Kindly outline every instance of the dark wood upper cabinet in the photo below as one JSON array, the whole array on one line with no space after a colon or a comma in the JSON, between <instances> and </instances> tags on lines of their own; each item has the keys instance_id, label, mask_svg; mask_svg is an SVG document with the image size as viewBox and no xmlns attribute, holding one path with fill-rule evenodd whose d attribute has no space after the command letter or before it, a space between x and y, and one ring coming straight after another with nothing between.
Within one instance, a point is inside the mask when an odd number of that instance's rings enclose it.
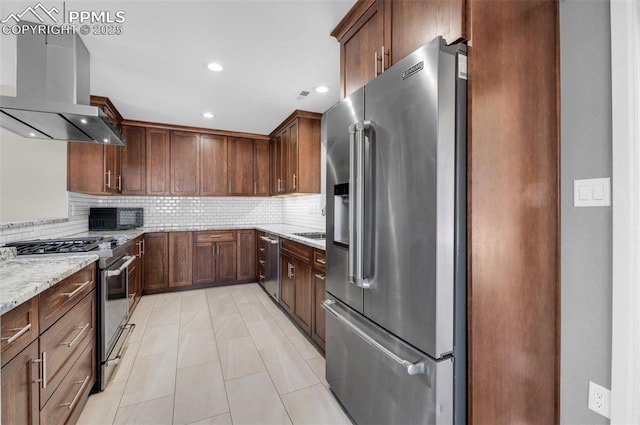
<instances>
[{"instance_id":1,"label":"dark wood upper cabinet","mask_svg":"<svg viewBox=\"0 0 640 425\"><path fill-rule=\"evenodd\" d=\"M228 140L228 164L229 170L228 174L229 182L229 195L235 195L253 196L254 192L254 178L253 174L254 168L254 140L250 139L230 137Z\"/></svg>"},{"instance_id":2,"label":"dark wood upper cabinet","mask_svg":"<svg viewBox=\"0 0 640 425\"><path fill-rule=\"evenodd\" d=\"M172 131L170 138L170 167L171 195L192 195L194 196L199 194L199 173L200 135L197 133Z\"/></svg>"},{"instance_id":3,"label":"dark wood upper cabinet","mask_svg":"<svg viewBox=\"0 0 640 425\"><path fill-rule=\"evenodd\" d=\"M122 192L121 153L123 148L119 146L87 143L70 142L67 149L68 153L67 168L67 187L69 191L101 195L110 194L118 194ZM104 97L91 96L91 105L99 107L104 112L115 127L119 128L122 118L117 110L108 98Z\"/></svg>"},{"instance_id":4,"label":"dark wood upper cabinet","mask_svg":"<svg viewBox=\"0 0 640 425\"><path fill-rule=\"evenodd\" d=\"M168 237L168 233L146 233L144 236L144 287L145 291L155 291L168 288L168 248L169 244Z\"/></svg>"},{"instance_id":5,"label":"dark wood upper cabinet","mask_svg":"<svg viewBox=\"0 0 640 425\"><path fill-rule=\"evenodd\" d=\"M192 247L193 243L192 232L183 231L179 232L170 232L168 242L168 266L169 276L168 281L169 287L187 286L192 284Z\"/></svg>"},{"instance_id":6,"label":"dark wood upper cabinet","mask_svg":"<svg viewBox=\"0 0 640 425\"><path fill-rule=\"evenodd\" d=\"M346 15L351 20L349 30L342 34L336 34L343 22L332 32L332 36L336 37L340 43L342 95L345 97L376 77L381 72L382 62L382 51L385 41L384 8L384 0L357 2L351 10L357 10L361 15ZM363 8L366 3L367 7Z\"/></svg>"},{"instance_id":7,"label":"dark wood upper cabinet","mask_svg":"<svg viewBox=\"0 0 640 425\"><path fill-rule=\"evenodd\" d=\"M270 149L268 140L255 140L254 169L254 196L270 196Z\"/></svg>"},{"instance_id":8,"label":"dark wood upper cabinet","mask_svg":"<svg viewBox=\"0 0 640 425\"><path fill-rule=\"evenodd\" d=\"M341 76L342 96L346 97L416 49L438 36L442 36L450 44L466 37L465 16L466 0L362 0L356 2L352 8L334 30L331 34L341 43Z\"/></svg>"},{"instance_id":9,"label":"dark wood upper cabinet","mask_svg":"<svg viewBox=\"0 0 640 425\"><path fill-rule=\"evenodd\" d=\"M297 110L284 121L272 134L272 144L271 151L273 160L272 169L276 176L272 183L275 187L274 195L287 194L320 193L320 114Z\"/></svg>"},{"instance_id":10,"label":"dark wood upper cabinet","mask_svg":"<svg viewBox=\"0 0 640 425\"><path fill-rule=\"evenodd\" d=\"M127 144L122 151L122 174L121 181L122 193L126 195L146 195L146 130L144 127L128 126L124 125L122 129Z\"/></svg>"},{"instance_id":11,"label":"dark wood upper cabinet","mask_svg":"<svg viewBox=\"0 0 640 425\"><path fill-rule=\"evenodd\" d=\"M69 191L92 194L107 194L106 179L104 164L104 145L85 143L67 143L68 158L67 163L67 187Z\"/></svg>"},{"instance_id":12,"label":"dark wood upper cabinet","mask_svg":"<svg viewBox=\"0 0 640 425\"><path fill-rule=\"evenodd\" d=\"M227 195L228 187L228 180L227 175L228 171L227 158L227 137L207 134L200 135L200 195L205 196L222 196Z\"/></svg>"},{"instance_id":13,"label":"dark wood upper cabinet","mask_svg":"<svg viewBox=\"0 0 640 425\"><path fill-rule=\"evenodd\" d=\"M170 195L170 144L169 131L164 129L152 128L147 128L146 137L146 153L147 157L146 166L146 183L148 195Z\"/></svg>"}]
</instances>

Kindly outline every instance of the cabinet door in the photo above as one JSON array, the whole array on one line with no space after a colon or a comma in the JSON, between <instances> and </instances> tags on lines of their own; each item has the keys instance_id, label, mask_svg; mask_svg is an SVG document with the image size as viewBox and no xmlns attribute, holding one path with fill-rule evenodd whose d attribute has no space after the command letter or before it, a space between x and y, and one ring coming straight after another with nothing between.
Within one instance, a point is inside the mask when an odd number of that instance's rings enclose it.
<instances>
[{"instance_id":1,"label":"cabinet door","mask_svg":"<svg viewBox=\"0 0 640 425\"><path fill-rule=\"evenodd\" d=\"M255 266L256 262L255 255L255 230L237 230L237 280L243 280L252 279L256 277Z\"/></svg>"},{"instance_id":2,"label":"cabinet door","mask_svg":"<svg viewBox=\"0 0 640 425\"><path fill-rule=\"evenodd\" d=\"M149 128L146 135L146 153L147 157L146 166L146 174L147 178L146 182L147 192L148 195L170 195L170 182L169 178L170 170L170 143L168 130Z\"/></svg>"},{"instance_id":3,"label":"cabinet door","mask_svg":"<svg viewBox=\"0 0 640 425\"><path fill-rule=\"evenodd\" d=\"M310 266L296 260L294 265L293 274L295 285L295 301L294 316L299 324L307 333L311 333L312 313L312 302L313 296L312 283L312 274Z\"/></svg>"},{"instance_id":4,"label":"cabinet door","mask_svg":"<svg viewBox=\"0 0 640 425\"><path fill-rule=\"evenodd\" d=\"M255 143L254 168L254 196L269 196L270 175L269 146L269 140L256 140Z\"/></svg>"},{"instance_id":5,"label":"cabinet door","mask_svg":"<svg viewBox=\"0 0 640 425\"><path fill-rule=\"evenodd\" d=\"M104 159L105 181L105 191L109 193L118 193L119 185L121 185L121 175L119 174L120 168L119 162L120 158L120 147L111 145L104 145Z\"/></svg>"},{"instance_id":6,"label":"cabinet door","mask_svg":"<svg viewBox=\"0 0 640 425\"><path fill-rule=\"evenodd\" d=\"M222 242L216 243L217 257L217 271L216 282L231 282L236 280L237 268L237 244L235 240L231 242Z\"/></svg>"},{"instance_id":7,"label":"cabinet door","mask_svg":"<svg viewBox=\"0 0 640 425\"><path fill-rule=\"evenodd\" d=\"M410 1L385 1L385 16L389 16L389 21L391 29L391 42L387 43L390 48L391 64L394 64L421 46L440 35L444 37L447 43L451 43L463 37L464 27L464 0L428 0L414 0ZM384 69L388 68L387 62Z\"/></svg>"},{"instance_id":8,"label":"cabinet door","mask_svg":"<svg viewBox=\"0 0 640 425\"><path fill-rule=\"evenodd\" d=\"M279 180L278 172L279 162L277 158L277 137L274 137L269 144L269 152L270 158L269 158L271 170L270 171L270 193L273 195L277 195L279 190L278 185L278 178Z\"/></svg>"},{"instance_id":9,"label":"cabinet door","mask_svg":"<svg viewBox=\"0 0 640 425\"><path fill-rule=\"evenodd\" d=\"M287 312L292 316L294 312L295 298L295 282L293 277L294 275L294 260L293 260L286 256L280 256L280 277L281 281L280 294L280 303Z\"/></svg>"},{"instance_id":10,"label":"cabinet door","mask_svg":"<svg viewBox=\"0 0 640 425\"><path fill-rule=\"evenodd\" d=\"M68 156L67 169L67 187L69 191L92 194L102 194L106 193L106 175L104 167L104 146L102 145L87 143L67 143Z\"/></svg>"},{"instance_id":11,"label":"cabinet door","mask_svg":"<svg viewBox=\"0 0 640 425\"><path fill-rule=\"evenodd\" d=\"M169 259L168 263L169 269L169 286L174 287L192 285L192 251L193 243L192 232L169 232Z\"/></svg>"},{"instance_id":12,"label":"cabinet door","mask_svg":"<svg viewBox=\"0 0 640 425\"><path fill-rule=\"evenodd\" d=\"M35 382L39 377L39 363L34 363L38 358L38 341L35 340L1 369L1 424L16 424L35 425L39 424L39 383Z\"/></svg>"},{"instance_id":13,"label":"cabinet door","mask_svg":"<svg viewBox=\"0 0 640 425\"><path fill-rule=\"evenodd\" d=\"M227 175L228 171L227 160L227 138L223 136L203 134L200 138L200 194L204 196L222 196L227 195L228 185Z\"/></svg>"},{"instance_id":14,"label":"cabinet door","mask_svg":"<svg viewBox=\"0 0 640 425\"><path fill-rule=\"evenodd\" d=\"M279 170L278 170L280 182L279 183L279 193L288 193L288 191L290 184L289 180L287 179L288 175L288 165L289 153L288 149L289 141L289 133L288 128L281 132L280 136L278 139L278 152Z\"/></svg>"},{"instance_id":15,"label":"cabinet door","mask_svg":"<svg viewBox=\"0 0 640 425\"><path fill-rule=\"evenodd\" d=\"M197 195L199 191L199 186L198 182L199 174L199 147L200 143L199 134L195 133L172 131L170 141L170 169L171 195Z\"/></svg>"},{"instance_id":16,"label":"cabinet door","mask_svg":"<svg viewBox=\"0 0 640 425\"><path fill-rule=\"evenodd\" d=\"M348 34L341 41L341 54L343 90L344 98L376 77L381 70L382 62L381 54L384 41L384 19L383 0L377 0L367 11Z\"/></svg>"},{"instance_id":17,"label":"cabinet door","mask_svg":"<svg viewBox=\"0 0 640 425\"><path fill-rule=\"evenodd\" d=\"M122 152L122 193L128 195L146 195L146 129L142 127L124 126L123 131L127 143Z\"/></svg>"},{"instance_id":18,"label":"cabinet door","mask_svg":"<svg viewBox=\"0 0 640 425\"><path fill-rule=\"evenodd\" d=\"M228 155L229 177L229 194L234 195L245 195L250 196L254 194L253 175L253 170L254 166L253 161L254 142L253 139L235 138L230 137L228 140Z\"/></svg>"},{"instance_id":19,"label":"cabinet door","mask_svg":"<svg viewBox=\"0 0 640 425\"><path fill-rule=\"evenodd\" d=\"M144 236L144 268L145 276L144 285L145 290L158 290L168 287L168 233L149 233Z\"/></svg>"},{"instance_id":20,"label":"cabinet door","mask_svg":"<svg viewBox=\"0 0 640 425\"><path fill-rule=\"evenodd\" d=\"M194 244L193 253L193 283L207 283L215 281L216 273L216 243L205 242L203 243L198 243Z\"/></svg>"},{"instance_id":21,"label":"cabinet door","mask_svg":"<svg viewBox=\"0 0 640 425\"><path fill-rule=\"evenodd\" d=\"M298 164L298 123L297 120L288 128L287 151L287 176L286 178L289 183L288 186L288 192L293 193L298 192L299 183Z\"/></svg>"},{"instance_id":22,"label":"cabinet door","mask_svg":"<svg viewBox=\"0 0 640 425\"><path fill-rule=\"evenodd\" d=\"M325 274L322 272L317 270L313 270L314 275L313 278L313 313L312 330L311 334L314 341L324 349L325 343L325 312L321 305L325 298Z\"/></svg>"}]
</instances>

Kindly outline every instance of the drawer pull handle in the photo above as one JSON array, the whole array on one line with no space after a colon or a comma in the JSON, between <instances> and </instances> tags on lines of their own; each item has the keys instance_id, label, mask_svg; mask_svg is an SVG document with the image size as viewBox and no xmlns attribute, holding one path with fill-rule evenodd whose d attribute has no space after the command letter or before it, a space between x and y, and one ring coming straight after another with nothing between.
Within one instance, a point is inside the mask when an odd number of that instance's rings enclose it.
<instances>
[{"instance_id":1,"label":"drawer pull handle","mask_svg":"<svg viewBox=\"0 0 640 425\"><path fill-rule=\"evenodd\" d=\"M21 336L27 332L31 329L32 325L30 322L29 324L28 324L22 328L15 329L11 329L12 332L16 332L13 336L9 337L5 337L1 338L3 342L5 340L7 344L11 344L14 342Z\"/></svg>"},{"instance_id":2,"label":"drawer pull handle","mask_svg":"<svg viewBox=\"0 0 640 425\"><path fill-rule=\"evenodd\" d=\"M130 274L137 268L134 266L128 269L128 274Z\"/></svg>"},{"instance_id":3,"label":"drawer pull handle","mask_svg":"<svg viewBox=\"0 0 640 425\"><path fill-rule=\"evenodd\" d=\"M265 252L265 249L263 248L259 248L260 253L261 252Z\"/></svg>"},{"instance_id":4,"label":"drawer pull handle","mask_svg":"<svg viewBox=\"0 0 640 425\"><path fill-rule=\"evenodd\" d=\"M73 409L88 382L89 382L90 376L91 375L87 375L83 381L75 381L74 384L81 384L81 385L78 391L70 402L61 404L60 407L68 407L69 410Z\"/></svg>"},{"instance_id":5,"label":"drawer pull handle","mask_svg":"<svg viewBox=\"0 0 640 425\"><path fill-rule=\"evenodd\" d=\"M315 277L322 280L326 280L324 279L326 278L324 274L315 274Z\"/></svg>"},{"instance_id":6,"label":"drawer pull handle","mask_svg":"<svg viewBox=\"0 0 640 425\"><path fill-rule=\"evenodd\" d=\"M42 352L41 360L40 358L31 361L34 363L40 363L41 374L42 378L40 379L36 379L32 382L40 382L41 384L42 389L46 389L47 385L47 375L46 371L47 367L46 362L46 352Z\"/></svg>"},{"instance_id":7,"label":"drawer pull handle","mask_svg":"<svg viewBox=\"0 0 640 425\"><path fill-rule=\"evenodd\" d=\"M135 299L136 293L132 293L134 294L130 294L129 297L129 298L134 299Z\"/></svg>"},{"instance_id":8,"label":"drawer pull handle","mask_svg":"<svg viewBox=\"0 0 640 425\"><path fill-rule=\"evenodd\" d=\"M265 261L263 260L259 260L259 263L262 265L266 264L265 263Z\"/></svg>"},{"instance_id":9,"label":"drawer pull handle","mask_svg":"<svg viewBox=\"0 0 640 425\"><path fill-rule=\"evenodd\" d=\"M266 276L262 274L260 274L259 277L261 280L264 280Z\"/></svg>"},{"instance_id":10,"label":"drawer pull handle","mask_svg":"<svg viewBox=\"0 0 640 425\"><path fill-rule=\"evenodd\" d=\"M82 327L78 327L75 329L80 329L80 331L71 341L62 343L59 345L65 345L69 348L71 348L78 340L85 331L89 328L90 324L91 323L88 323Z\"/></svg>"},{"instance_id":11,"label":"drawer pull handle","mask_svg":"<svg viewBox=\"0 0 640 425\"><path fill-rule=\"evenodd\" d=\"M317 261L317 262L321 264L326 265L326 260L322 258L319 258L315 260Z\"/></svg>"},{"instance_id":12,"label":"drawer pull handle","mask_svg":"<svg viewBox=\"0 0 640 425\"><path fill-rule=\"evenodd\" d=\"M61 295L71 298L78 294L79 293L88 285L93 281L89 280L83 283L77 284L74 285L79 286L74 291L66 293L62 293Z\"/></svg>"}]
</instances>

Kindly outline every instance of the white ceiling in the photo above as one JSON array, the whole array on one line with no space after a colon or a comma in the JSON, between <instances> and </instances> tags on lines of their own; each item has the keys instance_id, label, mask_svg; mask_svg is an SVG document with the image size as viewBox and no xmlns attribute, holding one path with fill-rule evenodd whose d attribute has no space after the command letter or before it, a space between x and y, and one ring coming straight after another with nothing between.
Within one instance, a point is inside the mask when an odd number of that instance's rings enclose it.
<instances>
[{"instance_id":1,"label":"white ceiling","mask_svg":"<svg viewBox=\"0 0 640 425\"><path fill-rule=\"evenodd\" d=\"M323 112L339 100L339 43L328 35L353 4L355 0L258 0L223 1L66 1L66 10L123 10L126 14L122 35L88 35L82 37L91 55L91 94L109 97L125 118L228 130L268 134L295 109ZM0 68L0 85L15 85L15 44L15 37L0 35L2 64ZM0 11L3 19L10 11L19 12L31 3L3 1ZM222 73L213 73L204 66L213 60L225 66ZM313 89L319 85L328 85L332 89L326 94L318 94ZM294 100L300 90L311 91L310 95L302 101ZM206 111L214 112L215 118L208 120L200 115ZM42 2L47 7L61 2Z\"/></svg>"}]
</instances>

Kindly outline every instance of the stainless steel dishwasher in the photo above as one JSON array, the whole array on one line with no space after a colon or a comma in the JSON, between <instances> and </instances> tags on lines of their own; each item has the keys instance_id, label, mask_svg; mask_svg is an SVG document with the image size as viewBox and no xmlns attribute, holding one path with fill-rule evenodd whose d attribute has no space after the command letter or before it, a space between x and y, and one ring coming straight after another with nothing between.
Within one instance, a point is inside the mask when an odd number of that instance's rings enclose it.
<instances>
[{"instance_id":1,"label":"stainless steel dishwasher","mask_svg":"<svg viewBox=\"0 0 640 425\"><path fill-rule=\"evenodd\" d=\"M279 303L280 282L279 273L279 236L265 232L265 236L261 236L261 248L264 249L265 255L265 268L264 285L267 292Z\"/></svg>"}]
</instances>

